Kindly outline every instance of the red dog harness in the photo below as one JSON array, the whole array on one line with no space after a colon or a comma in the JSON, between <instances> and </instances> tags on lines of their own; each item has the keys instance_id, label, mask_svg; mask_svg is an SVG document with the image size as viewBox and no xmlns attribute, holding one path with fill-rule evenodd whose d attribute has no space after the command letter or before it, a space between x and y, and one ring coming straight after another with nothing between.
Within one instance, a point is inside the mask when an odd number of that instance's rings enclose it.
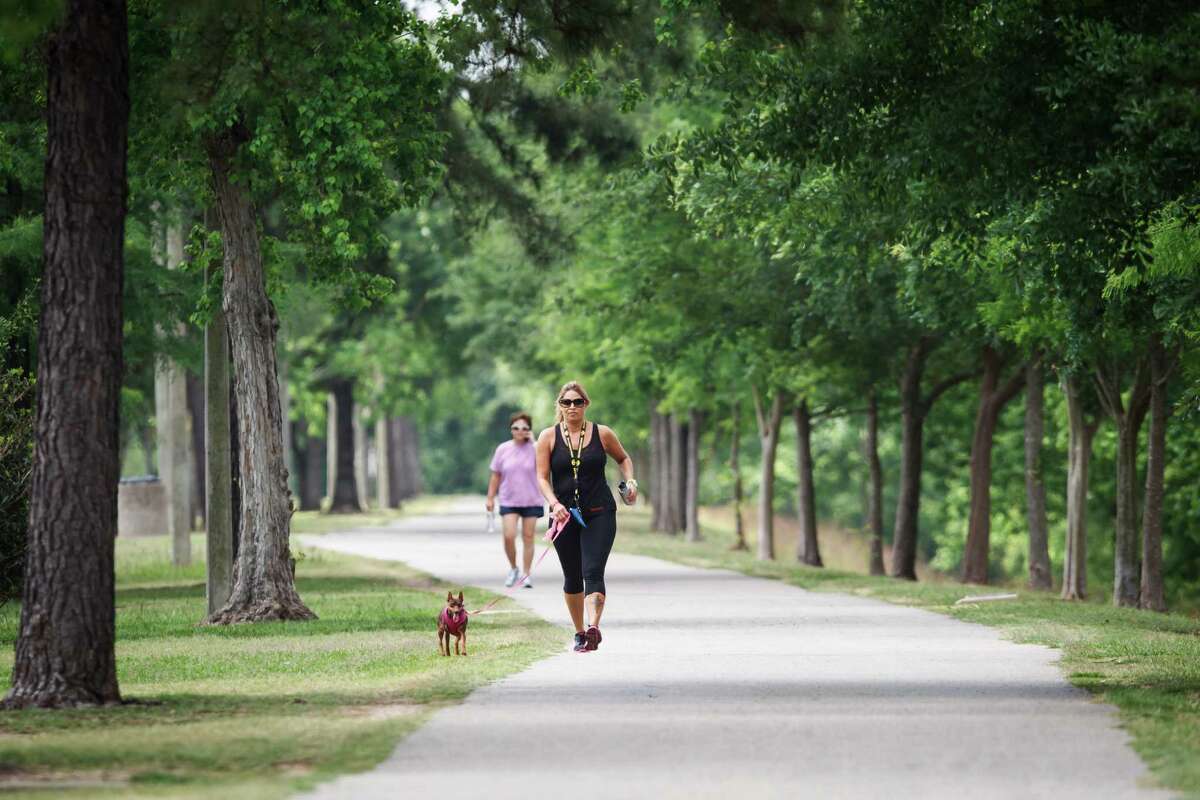
<instances>
[{"instance_id":1,"label":"red dog harness","mask_svg":"<svg viewBox=\"0 0 1200 800\"><path fill-rule=\"evenodd\" d=\"M450 614L448 608L443 608L440 617L441 621L450 634L457 636L467 627L468 615L465 611L461 611L457 614Z\"/></svg>"}]
</instances>

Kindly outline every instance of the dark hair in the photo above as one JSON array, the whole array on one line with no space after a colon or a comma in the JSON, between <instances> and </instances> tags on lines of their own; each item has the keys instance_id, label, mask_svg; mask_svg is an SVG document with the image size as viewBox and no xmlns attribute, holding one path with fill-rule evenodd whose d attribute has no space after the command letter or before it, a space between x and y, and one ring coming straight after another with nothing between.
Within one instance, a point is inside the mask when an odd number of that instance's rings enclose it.
<instances>
[{"instance_id":1,"label":"dark hair","mask_svg":"<svg viewBox=\"0 0 1200 800\"><path fill-rule=\"evenodd\" d=\"M532 418L528 413L521 411L513 414L510 418L510 426L519 420L524 420L532 429Z\"/></svg>"}]
</instances>

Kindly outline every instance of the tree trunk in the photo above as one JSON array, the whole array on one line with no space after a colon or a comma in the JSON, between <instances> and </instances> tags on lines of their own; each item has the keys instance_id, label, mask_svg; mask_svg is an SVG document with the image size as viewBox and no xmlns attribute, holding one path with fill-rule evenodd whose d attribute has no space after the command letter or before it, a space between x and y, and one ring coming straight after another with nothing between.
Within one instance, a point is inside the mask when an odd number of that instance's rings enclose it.
<instances>
[{"instance_id":1,"label":"tree trunk","mask_svg":"<svg viewBox=\"0 0 1200 800\"><path fill-rule=\"evenodd\" d=\"M67 1L60 26L48 38L47 145L43 231L44 268L41 282L35 439L24 585L11 687L3 703L7 707L63 707L120 702L115 662L114 540L117 526L117 488L120 475L119 402L122 377L122 305L127 136L129 110L126 11L124 0Z\"/></svg>"},{"instance_id":2,"label":"tree trunk","mask_svg":"<svg viewBox=\"0 0 1200 800\"><path fill-rule=\"evenodd\" d=\"M1167 395L1168 365L1160 339L1156 337L1151 346L1150 357L1150 391L1145 493L1142 526L1142 562L1139 607L1164 613L1167 609L1163 580L1163 559L1162 546L1166 445L1166 433L1168 418Z\"/></svg>"},{"instance_id":3,"label":"tree trunk","mask_svg":"<svg viewBox=\"0 0 1200 800\"><path fill-rule=\"evenodd\" d=\"M685 524L685 540L691 542L700 541L701 537L698 519L699 465L699 445L702 414L693 408L689 413L689 420L687 428L686 459Z\"/></svg>"},{"instance_id":4,"label":"tree trunk","mask_svg":"<svg viewBox=\"0 0 1200 800\"><path fill-rule=\"evenodd\" d=\"M207 614L212 615L224 606L231 592L235 542L233 481L231 393L229 370L229 345L224 315L220 308L214 308L211 320L205 330L205 469L208 491L206 495L206 586Z\"/></svg>"},{"instance_id":5,"label":"tree trunk","mask_svg":"<svg viewBox=\"0 0 1200 800\"><path fill-rule=\"evenodd\" d=\"M1069 434L1069 453L1067 503L1067 528L1063 583L1061 597L1067 600L1084 600L1087 594L1087 563L1086 559L1088 472L1092 449L1092 441L1098 426L1095 422L1087 420L1078 378L1067 377L1063 383L1067 399Z\"/></svg>"},{"instance_id":6,"label":"tree trunk","mask_svg":"<svg viewBox=\"0 0 1200 800\"><path fill-rule=\"evenodd\" d=\"M1030 589L1052 589L1051 567L1048 546L1048 528L1046 504L1046 494L1042 469L1042 444L1044 436L1044 377L1043 366L1039 357L1026 365L1026 406L1024 435L1025 457L1025 478L1029 532L1029 547L1028 552Z\"/></svg>"},{"instance_id":7,"label":"tree trunk","mask_svg":"<svg viewBox=\"0 0 1200 800\"><path fill-rule=\"evenodd\" d=\"M255 212L244 182L233 182L231 165L239 147L250 137L248 131L230 130L209 141L209 156L217 206L221 220L224 266L223 304L233 355L235 385L238 401L239 474L241 481L241 514L237 563L234 569L234 586L228 603L209 620L219 624L264 620L311 619L316 616L303 604L294 586L294 563L289 550L290 512L275 357L277 315L266 293Z\"/></svg>"},{"instance_id":8,"label":"tree trunk","mask_svg":"<svg viewBox=\"0 0 1200 800\"><path fill-rule=\"evenodd\" d=\"M732 407L731 416L731 438L729 462L733 480L733 509L735 532L735 543L731 549L737 551L749 550L745 537L744 523L742 510L744 498L743 493L743 485L739 459L740 455L740 402L735 400Z\"/></svg>"},{"instance_id":9,"label":"tree trunk","mask_svg":"<svg viewBox=\"0 0 1200 800\"><path fill-rule=\"evenodd\" d=\"M354 451L354 475L358 504L361 510L366 511L369 507L369 499L367 465L367 429L363 422L363 414L365 410L357 403L353 403L352 416Z\"/></svg>"},{"instance_id":10,"label":"tree trunk","mask_svg":"<svg viewBox=\"0 0 1200 800\"><path fill-rule=\"evenodd\" d=\"M301 507L306 510L320 510L325 492L325 471L327 455L324 437L315 432L318 426L305 422L305 446L303 452L303 463L304 477L302 482Z\"/></svg>"},{"instance_id":11,"label":"tree trunk","mask_svg":"<svg viewBox=\"0 0 1200 800\"><path fill-rule=\"evenodd\" d=\"M192 508L191 517L193 521L200 519L200 529L206 529L206 472L205 387L203 377L187 372L187 400L191 426L192 446Z\"/></svg>"},{"instance_id":12,"label":"tree trunk","mask_svg":"<svg viewBox=\"0 0 1200 800\"><path fill-rule=\"evenodd\" d=\"M660 416L655 409L655 404L652 399L649 405L649 454L648 473L650 477L648 495L651 499L651 508L650 531L661 531L662 509L663 505L660 496L659 469L661 456L659 452L660 426Z\"/></svg>"},{"instance_id":13,"label":"tree trunk","mask_svg":"<svg viewBox=\"0 0 1200 800\"><path fill-rule=\"evenodd\" d=\"M870 479L867 516L871 535L869 573L874 576L882 576L886 573L883 555L883 516L882 501L883 483L881 463L878 452L878 400L876 391L873 387L869 393L866 438L866 456L868 463Z\"/></svg>"},{"instance_id":14,"label":"tree trunk","mask_svg":"<svg viewBox=\"0 0 1200 800\"><path fill-rule=\"evenodd\" d=\"M682 421L677 413L671 413L668 420L669 469L668 485L667 532L672 535L678 534L683 529L683 517L682 488L686 480L685 467L685 440Z\"/></svg>"},{"instance_id":15,"label":"tree trunk","mask_svg":"<svg viewBox=\"0 0 1200 800\"><path fill-rule=\"evenodd\" d=\"M965 548L962 581L968 583L986 584L988 580L990 547L990 491L994 437L1000 412L1014 397L1024 383L1024 369L1018 369L1002 387L1000 381L1003 363L998 353L991 346L985 346L982 353L983 371L970 459L970 499L969 522Z\"/></svg>"},{"instance_id":16,"label":"tree trunk","mask_svg":"<svg viewBox=\"0 0 1200 800\"><path fill-rule=\"evenodd\" d=\"M402 421L404 428L404 452L408 485L409 497L415 497L424 493L425 488L420 456L420 443L419 432L413 419L409 416L403 416Z\"/></svg>"},{"instance_id":17,"label":"tree trunk","mask_svg":"<svg viewBox=\"0 0 1200 800\"><path fill-rule=\"evenodd\" d=\"M819 567L823 565L819 550L811 442L811 417L806 398L801 400L794 410L794 417L797 435L798 479L797 483L798 501L797 506L800 528L797 543L797 560L808 565Z\"/></svg>"},{"instance_id":18,"label":"tree trunk","mask_svg":"<svg viewBox=\"0 0 1200 800\"><path fill-rule=\"evenodd\" d=\"M758 504L758 529L757 558L761 560L774 560L773 524L773 506L776 453L777 449L783 408L783 396L781 392L777 392L772 402L769 412L764 411L761 396L755 391L756 414L761 447L760 482Z\"/></svg>"},{"instance_id":19,"label":"tree trunk","mask_svg":"<svg viewBox=\"0 0 1200 800\"><path fill-rule=\"evenodd\" d=\"M391 445L391 439L387 417L381 414L375 424L375 434L377 461L377 502L380 509L389 509L394 507L391 474L393 455Z\"/></svg>"},{"instance_id":20,"label":"tree trunk","mask_svg":"<svg viewBox=\"0 0 1200 800\"><path fill-rule=\"evenodd\" d=\"M1116 478L1116 508L1114 554L1113 604L1117 606L1137 607L1139 603L1141 568L1139 562L1140 539L1137 527L1137 459L1138 441L1149 400L1148 365L1144 359L1138 363L1127 409L1122 401L1119 369L1096 370L1096 383L1101 402L1117 427Z\"/></svg>"},{"instance_id":21,"label":"tree trunk","mask_svg":"<svg viewBox=\"0 0 1200 800\"><path fill-rule=\"evenodd\" d=\"M671 531L670 519L671 494L670 447L669 425L667 416L654 410L652 418L653 449L655 454L654 460L655 464L652 479L652 488L654 500L654 508L655 530L666 533Z\"/></svg>"},{"instance_id":22,"label":"tree trunk","mask_svg":"<svg viewBox=\"0 0 1200 800\"><path fill-rule=\"evenodd\" d=\"M164 358L155 367L155 414L159 477L163 486L167 517L167 534L171 543L172 563L177 566L185 566L191 563L190 533L192 525L191 504L191 455L189 451L190 435L188 428L186 377L181 365ZM183 261L183 233L179 223L169 223L166 227L156 226L156 254L161 267L175 271Z\"/></svg>"},{"instance_id":23,"label":"tree trunk","mask_svg":"<svg viewBox=\"0 0 1200 800\"><path fill-rule=\"evenodd\" d=\"M333 423L330 427L334 456L332 461L334 469L330 513L352 513L362 511L356 479L356 445L353 395L354 383L351 379L339 378L331 382Z\"/></svg>"},{"instance_id":24,"label":"tree trunk","mask_svg":"<svg viewBox=\"0 0 1200 800\"><path fill-rule=\"evenodd\" d=\"M893 577L916 580L915 568L917 547L920 488L923 454L923 427L925 416L920 389L927 353L925 342L919 342L910 349L900 386L902 438L901 447L900 481L893 534L891 573Z\"/></svg>"},{"instance_id":25,"label":"tree trunk","mask_svg":"<svg viewBox=\"0 0 1200 800\"><path fill-rule=\"evenodd\" d=\"M290 371L287 359L279 358L279 378L280 392L282 436L285 448L285 464L288 476L289 503L294 497L294 504L297 508L300 504L300 489L298 459L293 434L293 424L290 416L291 406L290 380L289 375Z\"/></svg>"}]
</instances>

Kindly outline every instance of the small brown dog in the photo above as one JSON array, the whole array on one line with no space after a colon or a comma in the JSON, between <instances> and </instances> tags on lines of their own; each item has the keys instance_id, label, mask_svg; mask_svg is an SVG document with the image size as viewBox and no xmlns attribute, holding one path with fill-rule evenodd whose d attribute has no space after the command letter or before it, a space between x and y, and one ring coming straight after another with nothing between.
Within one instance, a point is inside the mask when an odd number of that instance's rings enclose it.
<instances>
[{"instance_id":1,"label":"small brown dog","mask_svg":"<svg viewBox=\"0 0 1200 800\"><path fill-rule=\"evenodd\" d=\"M467 656L467 638L468 614L465 609L461 590L456 598L450 591L446 597L447 605L437 617L439 653L446 656L450 656L450 636L455 636L454 644L455 654Z\"/></svg>"}]
</instances>

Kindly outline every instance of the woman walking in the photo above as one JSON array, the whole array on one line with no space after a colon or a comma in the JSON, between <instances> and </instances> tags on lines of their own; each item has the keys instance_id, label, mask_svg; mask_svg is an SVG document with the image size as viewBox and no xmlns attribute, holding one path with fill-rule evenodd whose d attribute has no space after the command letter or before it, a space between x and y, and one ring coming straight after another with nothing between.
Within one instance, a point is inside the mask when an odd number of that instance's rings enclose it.
<instances>
[{"instance_id":1,"label":"woman walking","mask_svg":"<svg viewBox=\"0 0 1200 800\"><path fill-rule=\"evenodd\" d=\"M601 642L599 626L606 599L604 571L616 534L616 503L605 479L605 468L609 455L618 463L625 487L622 498L630 505L636 500L637 490L632 461L611 429L588 421L584 415L590 400L580 383L572 381L561 387L557 399L557 424L541 433L537 442L537 472L542 494L548 503L555 522L565 526L553 542L563 570L565 602L576 631L574 650L580 652L596 650Z\"/></svg>"},{"instance_id":2,"label":"woman walking","mask_svg":"<svg viewBox=\"0 0 1200 800\"><path fill-rule=\"evenodd\" d=\"M486 509L489 514L494 511L497 492L499 496L504 548L510 567L504 583L507 588L521 580L523 588L532 588L530 574L534 549L534 536L536 520L543 516L542 498L535 470L535 449L531 436L531 416L524 412L518 412L509 419L512 439L499 445L496 449L490 465L491 473L487 494ZM523 571L517 568L515 539L518 523L522 526L523 550Z\"/></svg>"}]
</instances>

